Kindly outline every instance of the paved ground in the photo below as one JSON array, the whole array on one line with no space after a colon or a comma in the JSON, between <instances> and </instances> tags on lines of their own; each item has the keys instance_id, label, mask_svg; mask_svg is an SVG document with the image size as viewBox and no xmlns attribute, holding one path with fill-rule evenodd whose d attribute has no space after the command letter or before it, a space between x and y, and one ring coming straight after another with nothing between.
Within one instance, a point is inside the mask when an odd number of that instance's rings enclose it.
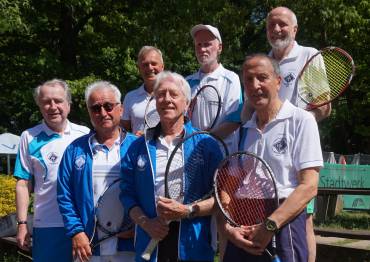
<instances>
[{"instance_id":1,"label":"paved ground","mask_svg":"<svg viewBox=\"0 0 370 262\"><path fill-rule=\"evenodd\" d=\"M353 248L360 249L369 250L370 252L370 240L360 240L350 239L331 237L326 237L316 236L316 238L317 244L321 244L337 246Z\"/></svg>"}]
</instances>

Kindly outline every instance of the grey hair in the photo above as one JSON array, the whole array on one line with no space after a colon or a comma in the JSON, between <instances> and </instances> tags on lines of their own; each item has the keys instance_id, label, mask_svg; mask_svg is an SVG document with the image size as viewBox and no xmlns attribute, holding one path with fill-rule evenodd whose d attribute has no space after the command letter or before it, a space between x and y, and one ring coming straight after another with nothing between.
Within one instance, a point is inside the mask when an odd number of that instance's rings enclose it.
<instances>
[{"instance_id":1,"label":"grey hair","mask_svg":"<svg viewBox=\"0 0 370 262\"><path fill-rule=\"evenodd\" d=\"M138 54L137 60L137 64L139 64L142 58L147 54L152 51L156 52L160 57L160 60L162 64L164 63L163 58L162 52L157 48L153 46L143 46L140 50Z\"/></svg>"},{"instance_id":2,"label":"grey hair","mask_svg":"<svg viewBox=\"0 0 370 262\"><path fill-rule=\"evenodd\" d=\"M97 90L106 89L112 90L115 96L116 102L120 103L121 101L121 94L120 90L116 86L111 83L107 81L97 81L87 86L85 90L85 101L87 106L91 95L93 91Z\"/></svg>"},{"instance_id":3,"label":"grey hair","mask_svg":"<svg viewBox=\"0 0 370 262\"><path fill-rule=\"evenodd\" d=\"M279 64L277 60L263 53L255 53L257 54L252 54L245 57L245 59L243 63L243 67L252 59L257 57L263 59L268 59L271 64L273 68L274 73L278 76L280 76L280 72L281 73ZM244 70L243 71L244 73Z\"/></svg>"},{"instance_id":4,"label":"grey hair","mask_svg":"<svg viewBox=\"0 0 370 262\"><path fill-rule=\"evenodd\" d=\"M290 19L293 24L293 25L298 27L298 23L296 15L292 10L286 7L282 6L281 7L277 7L273 9L268 13L267 18L267 22L271 14L275 9L280 8L286 11L290 14Z\"/></svg>"},{"instance_id":5,"label":"grey hair","mask_svg":"<svg viewBox=\"0 0 370 262\"><path fill-rule=\"evenodd\" d=\"M69 104L73 103L72 102L72 98L71 91L68 85L64 80L58 79L54 78L56 79L49 80L43 83L35 88L33 94L34 99L37 105L39 99L41 88L45 86L54 86L58 85L62 87L64 89L65 93L65 97Z\"/></svg>"},{"instance_id":6,"label":"grey hair","mask_svg":"<svg viewBox=\"0 0 370 262\"><path fill-rule=\"evenodd\" d=\"M189 83L184 79L184 77L177 73L169 71L163 71L157 75L154 85L153 90L153 91L155 95L156 91L163 82L168 79L175 83L181 90L183 93L186 99L187 103L190 103L191 99L191 91Z\"/></svg>"}]
</instances>

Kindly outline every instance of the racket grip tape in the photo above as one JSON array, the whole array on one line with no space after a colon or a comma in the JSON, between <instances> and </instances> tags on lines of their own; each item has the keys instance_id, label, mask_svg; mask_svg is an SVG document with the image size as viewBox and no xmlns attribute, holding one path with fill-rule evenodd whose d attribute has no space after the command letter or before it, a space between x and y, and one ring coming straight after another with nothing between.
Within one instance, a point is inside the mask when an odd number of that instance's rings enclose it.
<instances>
[{"instance_id":1,"label":"racket grip tape","mask_svg":"<svg viewBox=\"0 0 370 262\"><path fill-rule=\"evenodd\" d=\"M151 239L149 243L144 251L141 256L142 258L143 259L147 261L150 260L151 254L152 254L154 250L157 246L159 242L159 240L157 239Z\"/></svg>"}]
</instances>

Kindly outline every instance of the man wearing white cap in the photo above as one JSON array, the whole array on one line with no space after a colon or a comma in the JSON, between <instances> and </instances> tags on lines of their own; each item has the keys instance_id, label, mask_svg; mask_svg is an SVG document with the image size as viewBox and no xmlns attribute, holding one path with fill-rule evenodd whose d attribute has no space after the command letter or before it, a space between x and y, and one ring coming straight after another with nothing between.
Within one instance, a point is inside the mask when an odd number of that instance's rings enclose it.
<instances>
[{"instance_id":1,"label":"man wearing white cap","mask_svg":"<svg viewBox=\"0 0 370 262\"><path fill-rule=\"evenodd\" d=\"M215 126L212 131L224 139L230 151L232 152L237 150L238 133L237 131L240 121L240 115L242 104L242 95L240 81L238 75L231 71L224 68L219 61L219 57L222 51L222 40L218 28L209 25L198 24L191 29L191 35L194 41L195 53L198 61L200 65L200 69L195 73L186 78L189 83L192 90L192 96L194 97L198 89L205 85L212 85L216 87L221 97L222 106L220 114ZM208 105L204 105L202 109L193 114L191 119L194 126L199 128L208 125L202 122L206 119L204 116L209 109Z\"/></svg>"}]
</instances>

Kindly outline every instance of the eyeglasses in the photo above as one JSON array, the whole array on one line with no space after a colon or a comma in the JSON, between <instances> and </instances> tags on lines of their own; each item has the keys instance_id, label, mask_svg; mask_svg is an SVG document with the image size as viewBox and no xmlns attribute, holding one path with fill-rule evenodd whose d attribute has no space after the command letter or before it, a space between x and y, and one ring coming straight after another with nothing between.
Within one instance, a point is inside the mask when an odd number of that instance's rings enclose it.
<instances>
[{"instance_id":1,"label":"eyeglasses","mask_svg":"<svg viewBox=\"0 0 370 262\"><path fill-rule=\"evenodd\" d=\"M89 107L92 112L95 113L100 113L101 111L102 106L106 112L112 112L115 107L116 106L120 104L121 103L111 103L107 102L103 104L96 104Z\"/></svg>"}]
</instances>

